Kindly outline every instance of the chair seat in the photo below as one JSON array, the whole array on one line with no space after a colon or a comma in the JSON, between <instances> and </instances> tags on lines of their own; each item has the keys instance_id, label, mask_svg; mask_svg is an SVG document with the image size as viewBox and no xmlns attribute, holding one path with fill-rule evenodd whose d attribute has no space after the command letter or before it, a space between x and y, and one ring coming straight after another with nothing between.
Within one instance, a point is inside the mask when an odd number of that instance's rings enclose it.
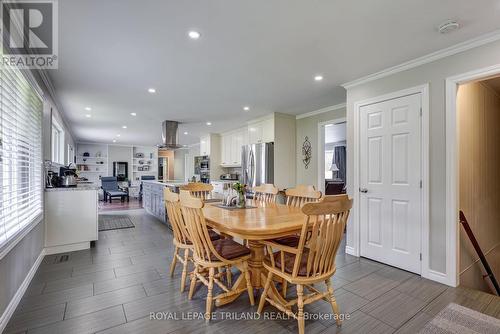
<instances>
[{"instance_id":1,"label":"chair seat","mask_svg":"<svg viewBox=\"0 0 500 334\"><path fill-rule=\"evenodd\" d=\"M289 274L293 273L294 264L295 260L295 254L288 253L284 252L284 271ZM309 249L305 248L302 256L299 268L298 275L301 276L307 276L307 262L309 254ZM275 252L273 255L275 263L275 267L281 269L282 265L281 260L281 252ZM269 266L272 266L269 258L266 258L265 261Z\"/></svg>"},{"instance_id":2,"label":"chair seat","mask_svg":"<svg viewBox=\"0 0 500 334\"><path fill-rule=\"evenodd\" d=\"M126 196L127 194L126 192L120 191L106 191L109 196Z\"/></svg>"},{"instance_id":3,"label":"chair seat","mask_svg":"<svg viewBox=\"0 0 500 334\"><path fill-rule=\"evenodd\" d=\"M220 239L220 235L214 231L212 230L208 230L208 231L211 241L215 241ZM188 245L192 245L192 242L189 240L187 240L186 244Z\"/></svg>"},{"instance_id":4,"label":"chair seat","mask_svg":"<svg viewBox=\"0 0 500 334\"><path fill-rule=\"evenodd\" d=\"M295 235L289 235L291 236L287 236L276 238L269 241L282 245L293 247L297 247L299 243L300 237Z\"/></svg>"},{"instance_id":5,"label":"chair seat","mask_svg":"<svg viewBox=\"0 0 500 334\"><path fill-rule=\"evenodd\" d=\"M230 239L221 239L213 241L213 245L218 254L225 259L230 260L245 256L250 254L250 249ZM215 255L211 254L211 261L220 261Z\"/></svg>"}]
</instances>

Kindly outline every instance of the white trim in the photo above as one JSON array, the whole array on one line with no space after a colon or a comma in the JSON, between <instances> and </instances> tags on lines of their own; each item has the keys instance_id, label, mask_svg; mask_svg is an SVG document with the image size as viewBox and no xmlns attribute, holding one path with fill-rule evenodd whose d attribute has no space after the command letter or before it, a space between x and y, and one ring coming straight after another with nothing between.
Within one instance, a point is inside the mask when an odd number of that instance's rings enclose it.
<instances>
[{"instance_id":1,"label":"white trim","mask_svg":"<svg viewBox=\"0 0 500 334\"><path fill-rule=\"evenodd\" d=\"M360 134L359 127L359 109L364 106L414 94L421 94L422 119L421 120L421 164L422 182L421 215L422 219L421 242L422 263L421 264L421 276L427 278L435 280L437 276L432 274L429 265L429 240L430 236L429 225L429 200L430 202L429 183L429 84L422 85L398 91L354 103L353 113L354 119L354 143L353 147L354 151L353 170L354 168L352 195L354 199L354 205L352 211L353 239L353 245L346 247L346 252L355 256L360 256L360 231L359 212L360 208L359 203L360 198L359 193L359 164L360 160L359 151L360 147L359 138Z\"/></svg>"},{"instance_id":2,"label":"white trim","mask_svg":"<svg viewBox=\"0 0 500 334\"><path fill-rule=\"evenodd\" d=\"M344 108L346 108L346 103L341 103L339 104L330 106L313 111L297 115L296 116L295 118L297 119L301 119L317 115L331 111L338 110Z\"/></svg>"},{"instance_id":3,"label":"white trim","mask_svg":"<svg viewBox=\"0 0 500 334\"><path fill-rule=\"evenodd\" d=\"M496 30L494 31L466 41L457 44L452 46L403 63L366 76L357 79L340 85L346 89L348 89L372 81L423 65L440 59L466 51L480 46L500 40L500 30Z\"/></svg>"},{"instance_id":4,"label":"white trim","mask_svg":"<svg viewBox=\"0 0 500 334\"><path fill-rule=\"evenodd\" d=\"M42 213L38 216L28 225L25 228L18 232L17 236L14 236L13 239L6 244L4 246L0 247L0 260L8 254L17 244L43 220L43 213Z\"/></svg>"},{"instance_id":5,"label":"white trim","mask_svg":"<svg viewBox=\"0 0 500 334\"><path fill-rule=\"evenodd\" d=\"M356 252L356 251L353 247L349 246L346 245L345 248L346 255L347 254L359 257L359 256Z\"/></svg>"},{"instance_id":6,"label":"white trim","mask_svg":"<svg viewBox=\"0 0 500 334\"><path fill-rule=\"evenodd\" d=\"M457 89L458 85L477 80L486 78L500 73L500 64L472 71L446 78L446 177L446 250L447 254L446 261L446 272L452 274L447 284L457 286L459 282L458 270L459 266L459 235L458 220L459 200L458 195L459 174L458 167L458 132L456 116L456 105Z\"/></svg>"},{"instance_id":7,"label":"white trim","mask_svg":"<svg viewBox=\"0 0 500 334\"><path fill-rule=\"evenodd\" d=\"M70 252L88 249L90 248L90 242L86 242L76 243L67 245L51 246L45 248L45 254L48 255Z\"/></svg>"},{"instance_id":8,"label":"white trim","mask_svg":"<svg viewBox=\"0 0 500 334\"><path fill-rule=\"evenodd\" d=\"M318 158L317 163L318 172L317 179L317 190L321 190L324 193L326 189L323 189L325 181L324 175L325 173L324 166L325 162L324 160L325 140L324 138L325 134L324 127L328 124L333 124L335 125L345 123L347 121L346 117L341 117L343 118L338 118L323 122L318 122L318 150L317 154Z\"/></svg>"},{"instance_id":9,"label":"white trim","mask_svg":"<svg viewBox=\"0 0 500 334\"><path fill-rule=\"evenodd\" d=\"M30 284L35 274L45 255L45 249L42 249L38 257L29 271L24 280L14 295L3 313L0 318L0 333L2 333L6 327L9 321L13 314L26 291Z\"/></svg>"}]
</instances>

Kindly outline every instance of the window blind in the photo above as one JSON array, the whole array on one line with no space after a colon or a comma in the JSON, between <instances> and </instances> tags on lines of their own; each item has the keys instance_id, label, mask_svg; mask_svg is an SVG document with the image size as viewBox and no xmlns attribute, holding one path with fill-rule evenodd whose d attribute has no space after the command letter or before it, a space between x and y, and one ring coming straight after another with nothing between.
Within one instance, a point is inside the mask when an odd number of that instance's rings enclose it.
<instances>
[{"instance_id":1,"label":"window blind","mask_svg":"<svg viewBox=\"0 0 500 334\"><path fill-rule=\"evenodd\" d=\"M37 92L19 70L14 68L4 67L0 72L0 248L14 237L42 213L42 160L41 151L42 139L41 135L42 129L42 115L43 103Z\"/></svg>"}]
</instances>

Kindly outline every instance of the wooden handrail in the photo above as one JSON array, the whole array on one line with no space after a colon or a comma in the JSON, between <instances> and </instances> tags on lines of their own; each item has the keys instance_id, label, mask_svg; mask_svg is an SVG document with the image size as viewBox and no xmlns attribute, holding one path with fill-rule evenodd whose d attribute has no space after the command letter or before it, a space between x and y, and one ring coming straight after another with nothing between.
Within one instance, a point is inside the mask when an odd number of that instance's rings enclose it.
<instances>
[{"instance_id":1,"label":"wooden handrail","mask_svg":"<svg viewBox=\"0 0 500 334\"><path fill-rule=\"evenodd\" d=\"M500 295L500 288L496 279L487 260L476 239L473 233L463 212L464 211L459 211L459 219L475 250L478 255L487 274L485 277L488 277L493 285L496 291L497 295Z\"/></svg>"}]
</instances>

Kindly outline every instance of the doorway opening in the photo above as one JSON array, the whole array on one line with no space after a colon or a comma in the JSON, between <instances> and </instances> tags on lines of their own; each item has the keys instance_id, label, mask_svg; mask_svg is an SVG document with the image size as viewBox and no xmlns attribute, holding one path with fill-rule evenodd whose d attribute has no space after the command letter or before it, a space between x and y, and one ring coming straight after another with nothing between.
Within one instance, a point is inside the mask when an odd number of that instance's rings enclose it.
<instances>
[{"instance_id":1,"label":"doorway opening","mask_svg":"<svg viewBox=\"0 0 500 334\"><path fill-rule=\"evenodd\" d=\"M347 169L346 160L346 123L345 119L338 119L319 124L319 141L318 145L319 149L318 160L318 189L326 195L334 195L346 193L346 173Z\"/></svg>"},{"instance_id":2,"label":"doorway opening","mask_svg":"<svg viewBox=\"0 0 500 334\"><path fill-rule=\"evenodd\" d=\"M500 168L500 115L500 76L458 84L456 100L457 165L458 169L457 178L457 197L458 210L463 212L478 243L497 281L500 277L500 179L498 175ZM458 284L462 286L490 293L496 293L490 279L486 277L486 272L470 239L462 226L458 226Z\"/></svg>"}]
</instances>

